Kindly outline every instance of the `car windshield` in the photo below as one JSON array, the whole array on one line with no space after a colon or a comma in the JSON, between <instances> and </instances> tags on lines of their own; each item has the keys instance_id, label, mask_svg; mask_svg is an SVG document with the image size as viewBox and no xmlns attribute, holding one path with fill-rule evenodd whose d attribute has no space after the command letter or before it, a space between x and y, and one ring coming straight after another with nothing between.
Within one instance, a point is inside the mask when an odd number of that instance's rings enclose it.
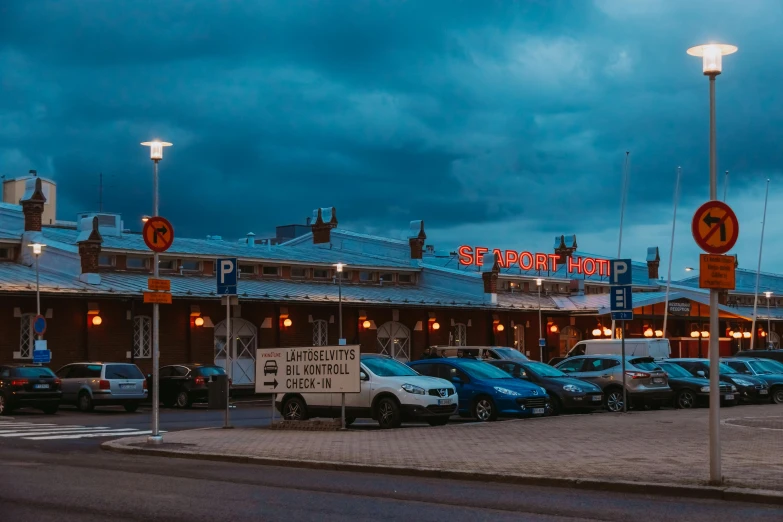
<instances>
[{"instance_id":1,"label":"car windshield","mask_svg":"<svg viewBox=\"0 0 783 522\"><path fill-rule=\"evenodd\" d=\"M748 363L756 374L776 374L783 373L783 365L774 361L748 361Z\"/></svg>"},{"instance_id":2,"label":"car windshield","mask_svg":"<svg viewBox=\"0 0 783 522\"><path fill-rule=\"evenodd\" d=\"M724 363L719 363L719 374L722 375L731 375L738 374L739 372ZM709 361L704 361L704 364L709 368L710 364Z\"/></svg>"},{"instance_id":3,"label":"car windshield","mask_svg":"<svg viewBox=\"0 0 783 522\"><path fill-rule=\"evenodd\" d=\"M512 360L526 361L529 359L519 351L511 348L495 348L495 351L505 359Z\"/></svg>"},{"instance_id":4,"label":"car windshield","mask_svg":"<svg viewBox=\"0 0 783 522\"><path fill-rule=\"evenodd\" d=\"M212 366L207 367L201 367L199 370L200 375L207 377L217 375L224 375L225 371L222 367Z\"/></svg>"},{"instance_id":5,"label":"car windshield","mask_svg":"<svg viewBox=\"0 0 783 522\"><path fill-rule=\"evenodd\" d=\"M527 362L523 367L539 376L546 377L568 377L568 375L558 369L546 364L539 362Z\"/></svg>"},{"instance_id":6,"label":"car windshield","mask_svg":"<svg viewBox=\"0 0 783 522\"><path fill-rule=\"evenodd\" d=\"M488 363L482 361L462 360L458 367L466 372L472 378L481 380L488 379L509 379L513 378L510 374Z\"/></svg>"},{"instance_id":7,"label":"car windshield","mask_svg":"<svg viewBox=\"0 0 783 522\"><path fill-rule=\"evenodd\" d=\"M32 378L52 378L56 377L54 373L48 368L42 367L20 367L13 370L13 374L17 377Z\"/></svg>"},{"instance_id":8,"label":"car windshield","mask_svg":"<svg viewBox=\"0 0 783 522\"><path fill-rule=\"evenodd\" d=\"M110 364L106 366L105 377L107 379L144 379L144 377L140 370L135 365L129 364Z\"/></svg>"},{"instance_id":9,"label":"car windshield","mask_svg":"<svg viewBox=\"0 0 783 522\"><path fill-rule=\"evenodd\" d=\"M381 377L410 376L415 376L419 374L411 368L396 360L384 357L368 357L362 358L361 362L374 374Z\"/></svg>"},{"instance_id":10,"label":"car windshield","mask_svg":"<svg viewBox=\"0 0 783 522\"><path fill-rule=\"evenodd\" d=\"M662 368L669 376L677 378L688 378L693 376L690 373L678 365L674 364L666 363L661 363L660 365Z\"/></svg>"}]
</instances>

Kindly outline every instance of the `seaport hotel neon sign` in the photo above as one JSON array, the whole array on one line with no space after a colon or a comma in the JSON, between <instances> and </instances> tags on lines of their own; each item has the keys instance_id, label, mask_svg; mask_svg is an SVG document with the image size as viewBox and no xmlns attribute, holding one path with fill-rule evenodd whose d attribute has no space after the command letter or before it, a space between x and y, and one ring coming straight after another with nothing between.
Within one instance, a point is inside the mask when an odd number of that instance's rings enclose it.
<instances>
[{"instance_id":1,"label":"seaport hotel neon sign","mask_svg":"<svg viewBox=\"0 0 783 522\"><path fill-rule=\"evenodd\" d=\"M517 266L523 271L544 271L557 272L560 254L533 253L526 251L521 251L493 249L491 251L498 260L498 265L502 268L511 268ZM569 275L575 273L590 276L594 275L605 276L610 276L610 260L590 257L577 257L567 256L564 264ZM459 263L464 266L483 266L483 258L485 254L489 253L490 249L483 247L473 247L464 244L458 248Z\"/></svg>"}]
</instances>

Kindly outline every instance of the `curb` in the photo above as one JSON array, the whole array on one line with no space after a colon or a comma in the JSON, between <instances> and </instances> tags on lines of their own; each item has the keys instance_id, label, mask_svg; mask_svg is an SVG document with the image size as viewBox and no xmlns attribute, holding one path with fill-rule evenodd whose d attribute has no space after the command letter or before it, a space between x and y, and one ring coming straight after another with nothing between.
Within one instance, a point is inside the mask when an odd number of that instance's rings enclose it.
<instances>
[{"instance_id":1,"label":"curb","mask_svg":"<svg viewBox=\"0 0 783 522\"><path fill-rule=\"evenodd\" d=\"M717 500L783 505L783 492L724 486L705 486L651 483L627 481L608 481L591 479L546 477L530 475L511 475L503 476L487 473L432 469L328 462L324 461L302 460L297 461L260 457L206 453L189 453L163 449L134 447L117 444L117 441L108 441L101 444L103 450L119 453L127 454L258 465L336 471L383 474L397 476L411 476L442 479L563 488L624 493Z\"/></svg>"}]
</instances>

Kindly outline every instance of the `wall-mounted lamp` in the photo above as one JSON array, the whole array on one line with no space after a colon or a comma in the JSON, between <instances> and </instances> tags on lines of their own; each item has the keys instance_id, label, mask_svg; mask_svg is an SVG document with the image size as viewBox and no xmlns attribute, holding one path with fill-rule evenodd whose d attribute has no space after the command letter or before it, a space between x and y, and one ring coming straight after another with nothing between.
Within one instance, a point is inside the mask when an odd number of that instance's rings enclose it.
<instances>
[{"instance_id":1,"label":"wall-mounted lamp","mask_svg":"<svg viewBox=\"0 0 783 522\"><path fill-rule=\"evenodd\" d=\"M603 331L604 336L608 337L611 336L611 329L604 326Z\"/></svg>"},{"instance_id":2,"label":"wall-mounted lamp","mask_svg":"<svg viewBox=\"0 0 783 522\"><path fill-rule=\"evenodd\" d=\"M696 330L692 330L694 331L691 331L690 336L693 338L698 338L700 335L699 331Z\"/></svg>"},{"instance_id":3,"label":"wall-mounted lamp","mask_svg":"<svg viewBox=\"0 0 783 522\"><path fill-rule=\"evenodd\" d=\"M751 338L751 333L748 331L746 331L742 333L743 337L747 339Z\"/></svg>"},{"instance_id":4,"label":"wall-mounted lamp","mask_svg":"<svg viewBox=\"0 0 783 522\"><path fill-rule=\"evenodd\" d=\"M659 329L660 330L655 330L655 336L659 338L663 337L664 333L663 331Z\"/></svg>"},{"instance_id":5,"label":"wall-mounted lamp","mask_svg":"<svg viewBox=\"0 0 783 522\"><path fill-rule=\"evenodd\" d=\"M283 326L287 328L291 327L292 325L292 320L289 318L285 318L283 321Z\"/></svg>"},{"instance_id":6,"label":"wall-mounted lamp","mask_svg":"<svg viewBox=\"0 0 783 522\"><path fill-rule=\"evenodd\" d=\"M91 321L91 323L95 326L100 326L102 323L102 319L100 315L93 315Z\"/></svg>"},{"instance_id":7,"label":"wall-mounted lamp","mask_svg":"<svg viewBox=\"0 0 783 522\"><path fill-rule=\"evenodd\" d=\"M549 328L549 331L552 333L558 333L559 329L559 328L556 324L552 324Z\"/></svg>"},{"instance_id":8,"label":"wall-mounted lamp","mask_svg":"<svg viewBox=\"0 0 783 522\"><path fill-rule=\"evenodd\" d=\"M499 333L500 332L504 331L504 325L499 323L496 325L496 329Z\"/></svg>"},{"instance_id":9,"label":"wall-mounted lamp","mask_svg":"<svg viewBox=\"0 0 783 522\"><path fill-rule=\"evenodd\" d=\"M705 330L701 332L701 337L704 338L709 338L710 334L709 331Z\"/></svg>"},{"instance_id":10,"label":"wall-mounted lamp","mask_svg":"<svg viewBox=\"0 0 783 522\"><path fill-rule=\"evenodd\" d=\"M645 338L646 337L649 338L653 337L654 333L653 329L650 327L646 327L643 334Z\"/></svg>"},{"instance_id":11,"label":"wall-mounted lamp","mask_svg":"<svg viewBox=\"0 0 783 522\"><path fill-rule=\"evenodd\" d=\"M603 333L601 328L599 327L600 328L596 328L592 331L592 335L595 337L600 337L602 334Z\"/></svg>"},{"instance_id":12,"label":"wall-mounted lamp","mask_svg":"<svg viewBox=\"0 0 783 522\"><path fill-rule=\"evenodd\" d=\"M368 320L364 320L362 324L362 325L364 329L368 329L370 328L372 323Z\"/></svg>"},{"instance_id":13,"label":"wall-mounted lamp","mask_svg":"<svg viewBox=\"0 0 783 522\"><path fill-rule=\"evenodd\" d=\"M735 339L739 339L742 338L742 333L737 331L732 333L732 337Z\"/></svg>"},{"instance_id":14,"label":"wall-mounted lamp","mask_svg":"<svg viewBox=\"0 0 783 522\"><path fill-rule=\"evenodd\" d=\"M194 325L197 327L202 327L204 324L204 320L203 318L199 316L194 319Z\"/></svg>"},{"instance_id":15,"label":"wall-mounted lamp","mask_svg":"<svg viewBox=\"0 0 783 522\"><path fill-rule=\"evenodd\" d=\"M433 322L432 325L432 330L439 330L440 326L441 325L437 322Z\"/></svg>"}]
</instances>

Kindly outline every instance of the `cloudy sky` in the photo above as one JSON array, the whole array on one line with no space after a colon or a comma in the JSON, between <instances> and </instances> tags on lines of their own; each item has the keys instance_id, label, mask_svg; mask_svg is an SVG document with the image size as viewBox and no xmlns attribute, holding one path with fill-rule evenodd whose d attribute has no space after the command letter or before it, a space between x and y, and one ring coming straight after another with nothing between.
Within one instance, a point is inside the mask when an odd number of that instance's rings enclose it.
<instances>
[{"instance_id":1,"label":"cloudy sky","mask_svg":"<svg viewBox=\"0 0 783 522\"><path fill-rule=\"evenodd\" d=\"M98 173L104 173L103 209L120 212L129 226L151 211L151 162L139 142L155 137L174 142L161 165L161 214L173 221L179 235L239 237L251 231L262 237L276 225L302 221L317 206L336 206L341 225L354 230L398 236L412 219L424 219L429 238L440 249L466 244L549 252L556 234L576 234L581 250L610 256L617 252L621 184L625 154L630 150L630 187L622 254L643 260L647 246L659 246L664 260L668 258L676 167L683 167L682 197L677 224L673 277L683 277L683 267L696 265L698 251L690 235L689 218L708 195L708 85L699 60L685 54L687 47L713 40L736 44L740 52L726 58L718 84L718 172L730 171L728 202L738 212L742 233L736 249L743 267L756 269L766 179L772 179L763 270L783 272L783 151L782 39L783 3L771 0L658 0L493 1L425 0L87 1L3 0L0 7L0 174L13 177L33 169L58 181L60 220L98 207Z\"/></svg>"}]
</instances>

